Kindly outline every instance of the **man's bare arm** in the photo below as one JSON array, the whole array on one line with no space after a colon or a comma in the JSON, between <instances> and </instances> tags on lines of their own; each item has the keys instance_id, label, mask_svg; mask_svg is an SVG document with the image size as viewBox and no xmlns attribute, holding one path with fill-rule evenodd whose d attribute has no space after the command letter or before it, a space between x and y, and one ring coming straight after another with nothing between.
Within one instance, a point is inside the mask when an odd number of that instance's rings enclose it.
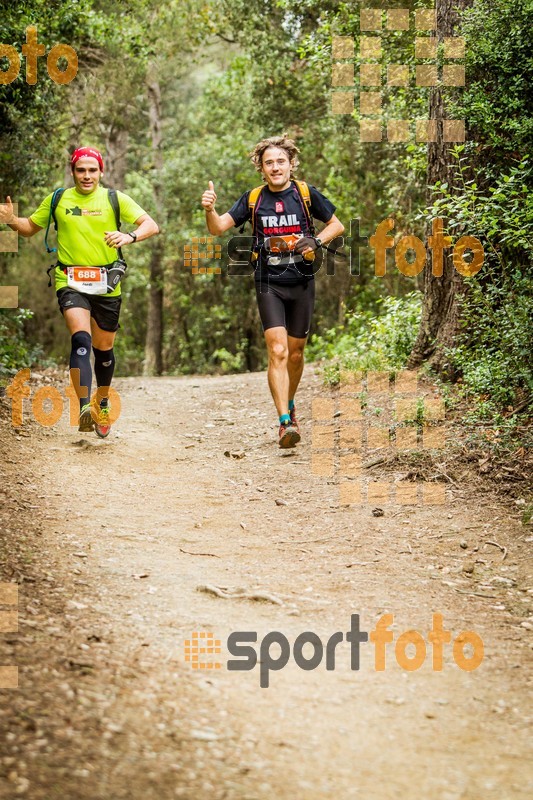
<instances>
[{"instance_id":1,"label":"man's bare arm","mask_svg":"<svg viewBox=\"0 0 533 800\"><path fill-rule=\"evenodd\" d=\"M137 226L136 235L137 241L141 241L159 233L160 231L159 227L155 221L148 214L144 214L135 221L135 225Z\"/></svg>"},{"instance_id":2,"label":"man's bare arm","mask_svg":"<svg viewBox=\"0 0 533 800\"><path fill-rule=\"evenodd\" d=\"M214 185L212 181L209 181L209 189L204 192L202 196L202 204L206 213L206 223L210 234L217 236L220 235L235 225L235 222L229 213L224 213L223 215L219 215L215 208L217 196L214 190Z\"/></svg>"},{"instance_id":3,"label":"man's bare arm","mask_svg":"<svg viewBox=\"0 0 533 800\"><path fill-rule=\"evenodd\" d=\"M334 214L328 222L325 228L320 232L319 237L322 243L326 244L338 236L342 235L345 229L344 226Z\"/></svg>"},{"instance_id":4,"label":"man's bare arm","mask_svg":"<svg viewBox=\"0 0 533 800\"><path fill-rule=\"evenodd\" d=\"M157 224L148 214L143 214L134 222L137 227L135 233L137 242L147 239L159 233L159 228ZM105 231L104 240L108 246L117 248L132 244L133 240L128 233L117 231Z\"/></svg>"},{"instance_id":5,"label":"man's bare arm","mask_svg":"<svg viewBox=\"0 0 533 800\"><path fill-rule=\"evenodd\" d=\"M345 230L344 226L337 217L333 215L319 235L319 238L322 244L326 244L342 234ZM316 243L313 238L303 237L295 245L295 252L304 255L315 250L316 248Z\"/></svg>"},{"instance_id":6,"label":"man's bare arm","mask_svg":"<svg viewBox=\"0 0 533 800\"><path fill-rule=\"evenodd\" d=\"M10 197L8 195L6 204L0 204L0 223L9 225L8 226L13 230L18 232L22 237L28 238L39 232L42 228L29 219L15 216L12 202Z\"/></svg>"}]
</instances>

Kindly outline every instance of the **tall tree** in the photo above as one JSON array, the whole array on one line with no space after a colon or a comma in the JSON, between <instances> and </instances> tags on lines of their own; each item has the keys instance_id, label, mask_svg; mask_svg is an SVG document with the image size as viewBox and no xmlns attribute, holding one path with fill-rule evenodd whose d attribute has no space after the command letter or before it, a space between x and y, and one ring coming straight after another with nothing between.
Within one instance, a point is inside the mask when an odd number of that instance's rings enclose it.
<instances>
[{"instance_id":1,"label":"tall tree","mask_svg":"<svg viewBox=\"0 0 533 800\"><path fill-rule=\"evenodd\" d=\"M443 273L441 277L433 275L429 249L423 276L424 301L419 331L408 364L412 369L427 361L441 374L448 374L450 369L445 350L453 345L460 326L460 302L465 286L463 277L454 269L451 250L445 251ZM445 92L438 86L431 91L429 105L429 118L437 120L437 141L428 144L427 180L428 204L435 199L435 185L439 182L450 188L454 186L454 172L450 153L451 143L444 141L443 122L448 116ZM446 37L456 36L459 25L459 12L471 4L471 0L436 0L437 26L436 35L440 45ZM428 224L428 237L430 232Z\"/></svg>"},{"instance_id":2,"label":"tall tree","mask_svg":"<svg viewBox=\"0 0 533 800\"><path fill-rule=\"evenodd\" d=\"M163 324L163 259L165 246L164 235L159 235L152 244L149 268L149 292L147 326L144 366L143 371L145 375L160 375L163 369L162 352ZM153 193L156 218L161 224L164 211L162 178L163 166L162 133L161 90L156 71L152 64L148 71L146 85L148 100L152 155L154 171L153 184Z\"/></svg>"}]
</instances>

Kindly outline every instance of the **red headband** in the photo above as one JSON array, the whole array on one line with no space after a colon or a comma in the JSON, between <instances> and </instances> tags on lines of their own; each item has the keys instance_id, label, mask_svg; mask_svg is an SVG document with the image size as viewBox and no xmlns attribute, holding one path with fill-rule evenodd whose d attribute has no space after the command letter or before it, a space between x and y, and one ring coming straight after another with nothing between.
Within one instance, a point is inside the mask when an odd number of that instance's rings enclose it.
<instances>
[{"instance_id":1,"label":"red headband","mask_svg":"<svg viewBox=\"0 0 533 800\"><path fill-rule=\"evenodd\" d=\"M93 148L87 147L81 147L74 151L71 157L71 170L73 171L74 167L76 163L80 158L87 157L91 157L96 159L99 165L100 170L103 174L104 168L103 159L101 153L97 150Z\"/></svg>"}]
</instances>

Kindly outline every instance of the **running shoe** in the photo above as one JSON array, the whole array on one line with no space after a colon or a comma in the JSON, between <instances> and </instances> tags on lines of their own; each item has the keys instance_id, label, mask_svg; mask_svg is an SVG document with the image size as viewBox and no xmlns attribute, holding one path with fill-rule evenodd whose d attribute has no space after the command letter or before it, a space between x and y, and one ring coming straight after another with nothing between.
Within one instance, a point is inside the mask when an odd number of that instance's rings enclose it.
<instances>
[{"instance_id":1,"label":"running shoe","mask_svg":"<svg viewBox=\"0 0 533 800\"><path fill-rule=\"evenodd\" d=\"M97 436L101 438L106 438L109 434L111 429L110 418L110 406L100 407L98 413L97 419L95 425L95 431Z\"/></svg>"},{"instance_id":2,"label":"running shoe","mask_svg":"<svg viewBox=\"0 0 533 800\"><path fill-rule=\"evenodd\" d=\"M86 403L82 408L80 413L79 420L79 425L78 432L91 432L94 430L95 424L92 414L91 407L91 403Z\"/></svg>"},{"instance_id":3,"label":"running shoe","mask_svg":"<svg viewBox=\"0 0 533 800\"><path fill-rule=\"evenodd\" d=\"M299 434L300 430L298 421L296 417L295 408L292 408L289 413L290 413L290 425L293 429L294 428Z\"/></svg>"},{"instance_id":4,"label":"running shoe","mask_svg":"<svg viewBox=\"0 0 533 800\"><path fill-rule=\"evenodd\" d=\"M279 448L292 448L300 441L301 437L297 429L291 425L293 423L281 423L279 429Z\"/></svg>"}]
</instances>

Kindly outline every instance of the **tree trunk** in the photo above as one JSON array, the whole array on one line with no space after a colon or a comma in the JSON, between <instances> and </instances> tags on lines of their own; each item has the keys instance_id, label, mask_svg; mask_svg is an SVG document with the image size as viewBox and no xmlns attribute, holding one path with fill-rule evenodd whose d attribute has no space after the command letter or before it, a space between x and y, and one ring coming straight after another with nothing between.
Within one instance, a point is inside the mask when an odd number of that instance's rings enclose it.
<instances>
[{"instance_id":1,"label":"tree trunk","mask_svg":"<svg viewBox=\"0 0 533 800\"><path fill-rule=\"evenodd\" d=\"M105 129L105 167L104 180L106 186L123 191L125 186L126 168L126 158L128 147L129 134L127 130L120 128L116 128L114 125Z\"/></svg>"},{"instance_id":2,"label":"tree trunk","mask_svg":"<svg viewBox=\"0 0 533 800\"><path fill-rule=\"evenodd\" d=\"M423 275L424 300L419 331L408 362L408 368L415 368L427 360L436 371L444 376L453 377L445 351L454 344L460 323L460 299L465 290L464 278L453 268L452 249L448 247L444 252L444 265L442 278L432 275L432 262L429 248ZM454 177L449 150L454 144L443 140L443 120L447 118L447 111L441 89L437 87L431 90L429 106L429 119L437 119L437 141L428 144L427 186L433 186L438 180L453 187ZM457 9L462 9L470 5L471 0L437 0L437 37L440 44L444 38L453 36L457 33L458 21ZM428 202L436 197L428 190L427 197ZM428 223L426 240L432 232ZM446 219L443 223L446 229Z\"/></svg>"},{"instance_id":3,"label":"tree trunk","mask_svg":"<svg viewBox=\"0 0 533 800\"><path fill-rule=\"evenodd\" d=\"M163 369L162 352L163 324L163 260L165 245L163 235L159 234L153 241L151 246L149 296L147 327L143 375L160 375ZM159 82L153 69L153 74L149 74L147 81L147 92L149 104L149 116L154 172L153 191L156 220L161 226L163 223L163 189L161 179L163 165L161 119L161 92Z\"/></svg>"},{"instance_id":4,"label":"tree trunk","mask_svg":"<svg viewBox=\"0 0 533 800\"><path fill-rule=\"evenodd\" d=\"M70 163L70 159L72 154L77 147L80 147L80 132L82 128L83 122L78 112L74 111L71 115L68 141L66 149L68 155L65 160L64 171L64 180L62 185L66 188L74 186L74 183Z\"/></svg>"}]
</instances>

